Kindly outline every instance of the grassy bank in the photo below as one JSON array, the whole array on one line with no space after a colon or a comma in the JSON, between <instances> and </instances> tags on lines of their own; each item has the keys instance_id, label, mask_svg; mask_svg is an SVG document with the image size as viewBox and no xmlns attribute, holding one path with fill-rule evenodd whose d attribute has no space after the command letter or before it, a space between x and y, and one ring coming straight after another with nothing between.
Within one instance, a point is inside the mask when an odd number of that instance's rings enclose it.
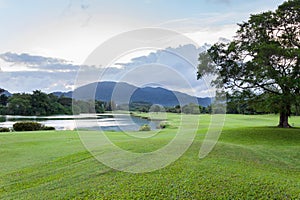
<instances>
[{"instance_id":1,"label":"grassy bank","mask_svg":"<svg viewBox=\"0 0 300 200\"><path fill-rule=\"evenodd\" d=\"M167 167L150 173L134 174L113 170L100 163L83 147L78 135L75 131L54 131L32 132L10 133L0 134L0 199L137 199L208 199L212 198L227 199L300 199L300 129L281 129L275 128L279 116L268 115L256 116L234 115L227 115L225 125L219 141L212 152L204 159L199 159L198 154L210 120L209 115L202 115L200 119L199 129L193 143L186 153L176 161ZM165 145L173 138L180 120L179 115L171 114L167 116L171 127L163 130L154 137L147 139L138 139L116 132L108 132L107 135L121 148L136 152L147 151L152 151ZM291 124L300 127L300 117L292 117ZM198 116L188 116L192 119Z\"/></svg>"}]
</instances>

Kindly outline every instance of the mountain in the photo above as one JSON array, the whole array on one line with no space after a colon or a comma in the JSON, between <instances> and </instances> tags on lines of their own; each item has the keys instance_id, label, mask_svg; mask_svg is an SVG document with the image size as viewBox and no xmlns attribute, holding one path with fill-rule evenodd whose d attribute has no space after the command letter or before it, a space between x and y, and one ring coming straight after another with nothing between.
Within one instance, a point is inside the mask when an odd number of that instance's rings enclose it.
<instances>
[{"instance_id":1,"label":"mountain","mask_svg":"<svg viewBox=\"0 0 300 200\"><path fill-rule=\"evenodd\" d=\"M1 96L3 94L9 97L9 96L13 95L11 93L6 90L0 94Z\"/></svg>"},{"instance_id":2,"label":"mountain","mask_svg":"<svg viewBox=\"0 0 300 200\"><path fill-rule=\"evenodd\" d=\"M63 96L72 98L72 96L73 92L71 91L67 92L52 92L51 94L55 95L55 96L59 97Z\"/></svg>"},{"instance_id":3,"label":"mountain","mask_svg":"<svg viewBox=\"0 0 300 200\"><path fill-rule=\"evenodd\" d=\"M159 87L144 87L140 88L123 82L118 83L114 82L97 82L82 86L74 90L74 92L66 92L68 93L56 92L52 94L59 96L63 95L67 97L72 97L76 99L86 100L91 99L91 94L95 94L95 99L103 101L111 101L111 99L118 104L127 104L130 102L148 102L154 104L159 104L165 106L174 106L179 104L184 105L197 101L199 105L206 107L211 104L211 98L199 98L191 96L187 94L176 91L171 91L167 89Z\"/></svg>"}]
</instances>

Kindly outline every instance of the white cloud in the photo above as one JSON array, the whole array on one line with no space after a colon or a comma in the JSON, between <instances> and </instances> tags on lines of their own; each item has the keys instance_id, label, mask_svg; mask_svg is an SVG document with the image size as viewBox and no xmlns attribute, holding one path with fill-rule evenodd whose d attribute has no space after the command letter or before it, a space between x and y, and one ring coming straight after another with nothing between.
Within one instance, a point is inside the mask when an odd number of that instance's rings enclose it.
<instances>
[{"instance_id":1,"label":"white cloud","mask_svg":"<svg viewBox=\"0 0 300 200\"><path fill-rule=\"evenodd\" d=\"M102 14L94 13L92 15L88 15L84 12L76 11L71 11L50 22L45 22L45 24L39 24L32 27L30 25L17 37L4 42L0 48L0 52L12 51L19 53L27 52L27 53L53 57L58 57L72 61L77 64L82 64L91 52L101 44L115 35L127 31L150 25L147 21L141 21L143 20L122 16L117 13L100 13Z\"/></svg>"},{"instance_id":2,"label":"white cloud","mask_svg":"<svg viewBox=\"0 0 300 200\"><path fill-rule=\"evenodd\" d=\"M109 81L126 82L141 87L147 85L158 86L172 90L183 92L194 96L203 97L212 96L213 87L212 89L208 83L203 80L197 80L196 76L199 53L203 51L207 46L198 48L191 44L172 48L170 47L164 50L160 50L154 51L146 50L139 52L133 52L114 61L110 67L100 67L75 65L62 59L24 54L8 53L0 54L0 65L3 70L0 74L1 83L0 87L6 89L11 92L30 92L37 89L47 92L60 91L67 91L92 82L101 81ZM83 76L76 80L79 69ZM82 80L84 82L76 82Z\"/></svg>"},{"instance_id":3,"label":"white cloud","mask_svg":"<svg viewBox=\"0 0 300 200\"><path fill-rule=\"evenodd\" d=\"M235 4L227 0L205 0L210 4L217 4L215 11L211 12L211 7L202 2L196 4L209 10L193 9L189 12L190 7L183 7L183 13L161 13L166 10L157 7L157 12L147 16L147 6L152 6L150 10L155 8L157 1L144 0L148 3L145 8L133 6L127 9L114 2L105 4L90 0L70 0L68 4L58 4L53 7L49 8L49 12L42 12L32 13L28 10L22 8L20 13L12 6L8 12L12 14L9 24L5 21L1 41L0 52L18 52L17 57L12 60L0 59L0 66L1 86L12 91L31 91L35 88L43 89L47 92L55 90L68 90L74 87L74 83L77 72L86 59L100 44L118 34L145 27L159 27L176 31L195 41L199 45L206 43L215 43L221 37L231 39L238 27L236 23L247 20L250 14L260 10L273 9L280 0L267 3L259 1L249 2L245 4ZM188 80L199 96L208 95L210 90L196 80L196 73L195 69L186 65L185 61L173 55L159 51L142 51L126 55L119 58L112 63L112 68L108 69L103 79L108 80L117 80L123 77L133 69L139 66L153 63L164 64L179 72ZM188 59L193 64L197 66L198 50L190 46L170 49ZM181 87L178 80L166 75L162 81L158 83L191 93L192 89ZM147 75L131 76L132 81L142 84L144 78L160 81L156 77L160 75L153 72ZM101 74L103 69L87 66L81 69L87 71L85 80L91 80L94 74ZM10 1L0 0L0 8L4 7ZM28 53L31 59L22 57L24 52ZM53 60L49 58L63 58L64 60ZM59 5L64 7L56 13ZM30 55L43 55L34 57ZM116 11L111 9L118 7ZM15 12L19 14L15 17Z\"/></svg>"},{"instance_id":4,"label":"white cloud","mask_svg":"<svg viewBox=\"0 0 300 200\"><path fill-rule=\"evenodd\" d=\"M214 89L210 87L209 83L204 80L197 80L196 76L198 61L198 54L203 51L206 47L200 47L198 48L191 44L177 47L178 48L168 48L164 50L159 50L155 52L152 52L147 55L134 58L129 62L121 64L125 67L121 70L112 72L106 71L102 74L101 81L106 80L111 80L121 82L126 82L141 87L147 85L158 86L172 90L183 92L195 96L202 97L213 96L212 92Z\"/></svg>"},{"instance_id":5,"label":"white cloud","mask_svg":"<svg viewBox=\"0 0 300 200\"><path fill-rule=\"evenodd\" d=\"M184 35L190 38L198 44L202 44L206 43L213 44L217 42L220 38L221 37L232 40L234 35L238 28L238 26L236 25L223 25L225 26L214 27L201 30L196 32L192 32L186 33Z\"/></svg>"},{"instance_id":6,"label":"white cloud","mask_svg":"<svg viewBox=\"0 0 300 200\"><path fill-rule=\"evenodd\" d=\"M3 53L5 54L0 54L0 65L2 69L0 73L0 81L1 79L0 87L5 89L11 92L30 92L37 89L40 89L46 92L61 91L66 91L71 89L74 85L76 75L78 70L81 67L77 65L73 65L66 61L61 59L31 55L29 54Z\"/></svg>"}]
</instances>

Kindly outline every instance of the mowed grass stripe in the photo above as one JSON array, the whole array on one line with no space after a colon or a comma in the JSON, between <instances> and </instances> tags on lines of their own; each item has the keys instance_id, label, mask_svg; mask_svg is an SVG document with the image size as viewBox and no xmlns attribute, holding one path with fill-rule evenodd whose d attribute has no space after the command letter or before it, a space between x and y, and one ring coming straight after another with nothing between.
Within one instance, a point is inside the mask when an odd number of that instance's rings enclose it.
<instances>
[{"instance_id":1,"label":"mowed grass stripe","mask_svg":"<svg viewBox=\"0 0 300 200\"><path fill-rule=\"evenodd\" d=\"M209 121L209 115L200 116L200 124L198 133L192 145L184 155L166 168L149 173L133 174L117 171L109 168L98 162L83 147L76 131L15 133L0 135L0 161L1 165L0 174L0 199L217 199L300 199L300 185L300 129L279 129L272 127L277 124L277 116L268 115L258 116L227 115L225 126L219 141L213 151L204 159L199 160L198 155ZM170 114L168 118L173 128L164 130L158 137L149 139L147 148L143 149L143 140L133 138L129 139L120 133L112 133L111 137L119 147L137 152L154 150L164 145L173 138L176 131L174 127L178 122L178 115ZM293 117L294 123L299 123L300 117Z\"/></svg>"}]
</instances>

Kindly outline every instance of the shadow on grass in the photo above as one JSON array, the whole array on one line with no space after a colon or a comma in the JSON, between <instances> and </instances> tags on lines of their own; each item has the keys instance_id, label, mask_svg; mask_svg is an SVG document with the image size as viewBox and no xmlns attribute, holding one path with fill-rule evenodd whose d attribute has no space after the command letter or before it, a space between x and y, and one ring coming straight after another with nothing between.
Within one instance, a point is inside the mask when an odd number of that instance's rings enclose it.
<instances>
[{"instance_id":1,"label":"shadow on grass","mask_svg":"<svg viewBox=\"0 0 300 200\"><path fill-rule=\"evenodd\" d=\"M281 129L287 129L285 130L292 129L300 129L300 127L296 127L292 126L293 127L284 128L276 126L259 126L257 127L253 127L256 128L268 128Z\"/></svg>"}]
</instances>

